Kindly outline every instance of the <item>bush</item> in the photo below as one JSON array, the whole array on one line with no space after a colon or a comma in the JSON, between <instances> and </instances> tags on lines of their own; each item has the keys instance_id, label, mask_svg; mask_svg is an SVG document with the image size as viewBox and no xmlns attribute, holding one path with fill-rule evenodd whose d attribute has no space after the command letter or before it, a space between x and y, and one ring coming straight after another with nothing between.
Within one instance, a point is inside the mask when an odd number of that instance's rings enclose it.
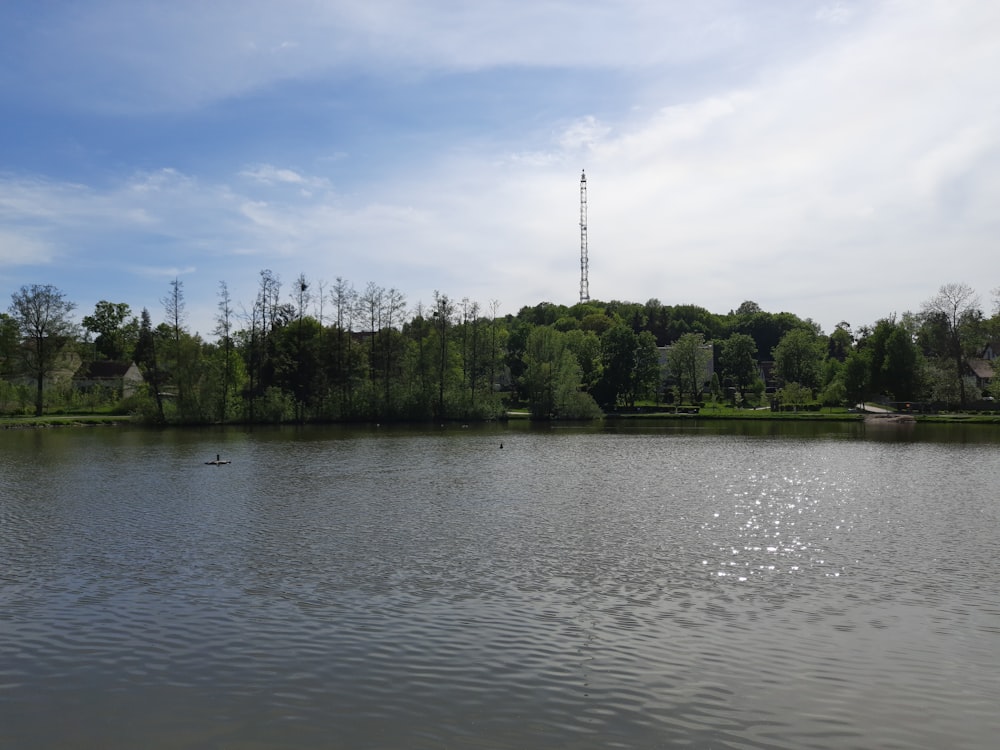
<instances>
[{"instance_id":1,"label":"bush","mask_svg":"<svg viewBox=\"0 0 1000 750\"><path fill-rule=\"evenodd\" d=\"M578 391L572 393L566 398L565 402L559 405L559 412L558 417L566 419L598 419L603 416L603 412L590 394Z\"/></svg>"}]
</instances>

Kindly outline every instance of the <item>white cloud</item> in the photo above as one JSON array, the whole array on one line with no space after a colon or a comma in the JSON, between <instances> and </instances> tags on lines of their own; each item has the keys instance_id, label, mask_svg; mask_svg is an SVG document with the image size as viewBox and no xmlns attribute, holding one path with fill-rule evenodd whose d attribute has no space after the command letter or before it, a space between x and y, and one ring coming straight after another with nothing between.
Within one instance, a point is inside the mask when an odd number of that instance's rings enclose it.
<instances>
[{"instance_id":1,"label":"white cloud","mask_svg":"<svg viewBox=\"0 0 1000 750\"><path fill-rule=\"evenodd\" d=\"M789 25L799 25L801 37L808 37L801 8L793 1L770 4L766 12L731 0L700 2L625 0L616 3L514 0L457 4L448 0L369 0L359 3L288 0L279 4L264 0L218 0L212 3L164 3L106 0L78 6L47 21L44 31L7 40L23 59L21 84L39 95L51 94L55 103L108 112L154 112L190 109L303 77L348 74L352 71L391 71L396 77L446 70L475 71L506 66L560 68L622 68L638 73L655 73L655 66L716 62L734 51L749 53L776 40ZM768 55L776 55L782 46L771 43Z\"/></svg>"},{"instance_id":2,"label":"white cloud","mask_svg":"<svg viewBox=\"0 0 1000 750\"><path fill-rule=\"evenodd\" d=\"M918 306L942 281L995 275L996 206L1000 200L1000 112L995 104L1000 66L1000 10L990 3L885 3L855 11L847 5L782 4L759 14L723 2L692 9L689 4L624 3L613 13L604 5L533 4L522 17L485 2L443 16L441 4L374 3L297 5L277 19L275 6L262 6L263 22L244 19L221 35L228 6L213 4L189 20L205 27L183 45L173 38L184 26L178 13L137 3L142 12L171 16L151 49L170 48L137 61L153 92L176 86L177 100L224 95L345 60L377 65L403 58L431 66L562 65L630 67L645 83L623 111L559 112L534 125L551 138L452 137L443 145L431 134L425 154L397 147L407 167L386 177L352 174L350 160L301 159L245 153L228 181L167 168L137 173L106 189L47 179L0 178L0 216L6 224L1 252L20 259L33 250L49 257L76 244L100 254L101 269L187 274L189 299L210 298L219 279L226 278L237 299L251 299L259 268L271 267L289 281L302 271L314 279L372 280L428 302L434 289L480 300L501 299L507 312L542 300L573 303L578 286L580 168L588 175L591 290L593 297L697 303L721 313L748 299L815 318L828 329L845 317L858 324ZM683 79L690 66L724 50L740 50L727 64L749 66L731 79L713 68L709 84L696 87ZM167 67L189 49L194 54L176 72L181 79L197 78L206 65L218 76L202 89L167 81ZM787 52L773 56L765 48L776 34L813 28ZM551 38L552 29L574 17L574 32ZM241 56L258 60L238 74L227 72ZM326 53L317 40L342 21ZM147 256L126 264L139 246ZM327 142L321 153L342 152Z\"/></svg>"},{"instance_id":3,"label":"white cloud","mask_svg":"<svg viewBox=\"0 0 1000 750\"><path fill-rule=\"evenodd\" d=\"M856 13L856 9L848 4L841 2L836 2L824 5L816 11L816 19L824 23L839 25L846 24L852 20Z\"/></svg>"},{"instance_id":4,"label":"white cloud","mask_svg":"<svg viewBox=\"0 0 1000 750\"><path fill-rule=\"evenodd\" d=\"M560 147L564 150L590 149L597 145L600 141L610 134L611 130L608 126L600 123L592 116L588 116L571 124L563 130L558 140Z\"/></svg>"},{"instance_id":5,"label":"white cloud","mask_svg":"<svg viewBox=\"0 0 1000 750\"><path fill-rule=\"evenodd\" d=\"M308 177L294 170L267 164L261 164L240 171L240 176L250 181L270 186L275 185L289 185L302 188L317 189L327 189L331 187L329 180L325 178L313 176Z\"/></svg>"},{"instance_id":6,"label":"white cloud","mask_svg":"<svg viewBox=\"0 0 1000 750\"><path fill-rule=\"evenodd\" d=\"M0 229L0 267L29 266L45 265L53 260L52 248L45 242L32 236L29 232Z\"/></svg>"},{"instance_id":7,"label":"white cloud","mask_svg":"<svg viewBox=\"0 0 1000 750\"><path fill-rule=\"evenodd\" d=\"M164 280L169 281L175 279L181 280L184 277L197 273L198 269L194 266L187 266L183 267L173 266L154 266L134 265L128 267L129 271L137 276L157 280L159 281Z\"/></svg>"}]
</instances>

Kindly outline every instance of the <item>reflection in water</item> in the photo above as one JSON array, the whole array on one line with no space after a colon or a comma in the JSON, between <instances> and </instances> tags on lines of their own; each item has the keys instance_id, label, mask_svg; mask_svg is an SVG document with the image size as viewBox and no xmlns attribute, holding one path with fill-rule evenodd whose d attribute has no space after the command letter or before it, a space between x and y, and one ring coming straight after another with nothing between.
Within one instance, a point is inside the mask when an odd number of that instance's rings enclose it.
<instances>
[{"instance_id":1,"label":"reflection in water","mask_svg":"<svg viewBox=\"0 0 1000 750\"><path fill-rule=\"evenodd\" d=\"M1000 626L995 440L951 442L875 437L853 425L818 425L796 435L777 435L773 426L674 425L539 430L286 430L206 433L103 430L0 435L0 746L376 748L662 747L677 744L717 748L988 747L1000 726L996 713ZM204 459L221 451L234 462L225 468L204 466Z\"/></svg>"}]
</instances>

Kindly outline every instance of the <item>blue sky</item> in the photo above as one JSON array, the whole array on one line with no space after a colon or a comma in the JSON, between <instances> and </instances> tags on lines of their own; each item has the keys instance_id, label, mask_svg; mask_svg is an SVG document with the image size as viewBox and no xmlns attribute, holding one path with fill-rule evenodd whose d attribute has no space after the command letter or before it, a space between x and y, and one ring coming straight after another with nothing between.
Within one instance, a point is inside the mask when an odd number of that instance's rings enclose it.
<instances>
[{"instance_id":1,"label":"blue sky","mask_svg":"<svg viewBox=\"0 0 1000 750\"><path fill-rule=\"evenodd\" d=\"M88 314L100 299L146 307L159 322L171 279L183 281L189 327L211 339L219 282L225 280L238 310L250 307L262 268L280 275L286 297L301 272L317 292L342 276L360 290L369 282L404 292L411 307L431 301L434 290L509 312L544 301L573 305L579 294L579 176L587 169L591 297L697 305L722 314L747 300L814 319L828 332L842 319L856 326L920 307L944 282L967 282L979 291L986 309L1000 281L1000 5L986 0L922 0L918 2L591 0L419 0L284 0L5 2L0 9L0 301L27 283L54 284Z\"/></svg>"}]
</instances>

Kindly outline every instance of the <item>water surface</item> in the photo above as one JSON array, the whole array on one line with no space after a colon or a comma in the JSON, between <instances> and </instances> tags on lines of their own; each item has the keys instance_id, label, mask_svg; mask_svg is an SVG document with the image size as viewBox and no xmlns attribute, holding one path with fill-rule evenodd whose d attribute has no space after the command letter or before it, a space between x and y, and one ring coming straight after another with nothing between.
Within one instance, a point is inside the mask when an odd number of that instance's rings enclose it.
<instances>
[{"instance_id":1,"label":"water surface","mask_svg":"<svg viewBox=\"0 0 1000 750\"><path fill-rule=\"evenodd\" d=\"M98 428L0 432L0 746L24 748L662 748L979 748L992 746L1000 729L1000 577L997 494L998 438L993 430L868 431L861 425L773 426L664 423L564 429L326 429L188 432ZM205 466L220 451L232 465Z\"/></svg>"}]
</instances>

